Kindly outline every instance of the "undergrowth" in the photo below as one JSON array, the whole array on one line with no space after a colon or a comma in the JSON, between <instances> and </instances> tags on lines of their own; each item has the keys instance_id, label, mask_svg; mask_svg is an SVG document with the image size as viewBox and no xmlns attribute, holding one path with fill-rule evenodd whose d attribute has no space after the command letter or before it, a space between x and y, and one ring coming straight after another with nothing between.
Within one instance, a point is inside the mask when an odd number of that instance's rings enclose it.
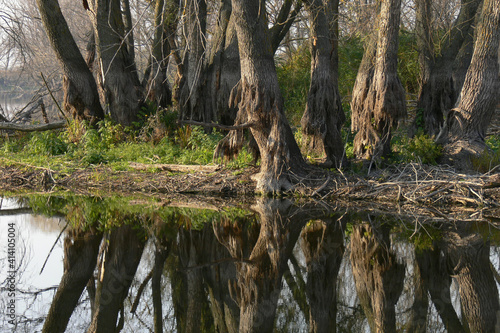
<instances>
[{"instance_id":1,"label":"undergrowth","mask_svg":"<svg viewBox=\"0 0 500 333\"><path fill-rule=\"evenodd\" d=\"M105 164L116 170L127 170L130 162L144 163L181 164L194 164L203 165L214 164L213 153L219 141L223 138L225 134L215 131L207 135L201 127L195 126L180 127L172 124L173 117L172 112L167 110L151 116L138 131L116 125L109 119L100 122L96 128L89 128L84 124L74 121L64 130L28 134L24 134L16 138L10 137L0 139L0 157L5 161L17 162L29 165L44 167L62 171L87 167L93 165ZM245 148L234 161L225 161L226 167L235 169L244 167L253 161L251 155Z\"/></svg>"}]
</instances>

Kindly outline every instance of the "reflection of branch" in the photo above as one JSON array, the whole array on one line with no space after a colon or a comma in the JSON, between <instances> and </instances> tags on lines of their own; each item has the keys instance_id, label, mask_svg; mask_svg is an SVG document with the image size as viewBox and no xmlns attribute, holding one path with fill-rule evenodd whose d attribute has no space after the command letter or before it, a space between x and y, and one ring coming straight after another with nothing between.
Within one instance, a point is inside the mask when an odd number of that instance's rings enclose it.
<instances>
[{"instance_id":1,"label":"reflection of branch","mask_svg":"<svg viewBox=\"0 0 500 333\"><path fill-rule=\"evenodd\" d=\"M52 246L43 264L39 274L41 274L42 273L45 266L55 246L59 240L61 236L66 229L68 225L68 223L66 223L66 224L59 234Z\"/></svg>"},{"instance_id":2,"label":"reflection of branch","mask_svg":"<svg viewBox=\"0 0 500 333\"><path fill-rule=\"evenodd\" d=\"M153 275L154 269L152 269L148 275L146 277L138 289L137 294L134 300L133 304L131 308L130 313L135 313L139 304L140 299L145 288L147 284L151 279Z\"/></svg>"},{"instance_id":3,"label":"reflection of branch","mask_svg":"<svg viewBox=\"0 0 500 333\"><path fill-rule=\"evenodd\" d=\"M0 216L11 216L23 214L28 214L33 212L34 211L30 208L23 207L25 208L4 209L0 209Z\"/></svg>"},{"instance_id":4,"label":"reflection of branch","mask_svg":"<svg viewBox=\"0 0 500 333\"><path fill-rule=\"evenodd\" d=\"M493 273L494 277L498 284L499 283L500 285L500 275L491 262L490 260L490 267Z\"/></svg>"}]
</instances>

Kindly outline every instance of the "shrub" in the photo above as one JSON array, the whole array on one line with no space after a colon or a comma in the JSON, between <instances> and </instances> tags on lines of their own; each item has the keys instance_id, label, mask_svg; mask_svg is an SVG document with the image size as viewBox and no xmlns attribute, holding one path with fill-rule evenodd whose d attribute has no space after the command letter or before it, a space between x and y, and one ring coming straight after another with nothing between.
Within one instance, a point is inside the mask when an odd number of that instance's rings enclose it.
<instances>
[{"instance_id":1,"label":"shrub","mask_svg":"<svg viewBox=\"0 0 500 333\"><path fill-rule=\"evenodd\" d=\"M427 135L420 132L415 137L411 138L403 137L400 142L393 145L399 154L399 157L405 162L419 162L427 164L436 164L437 159L441 156L442 152L442 147L434 142L433 138L431 138Z\"/></svg>"}]
</instances>

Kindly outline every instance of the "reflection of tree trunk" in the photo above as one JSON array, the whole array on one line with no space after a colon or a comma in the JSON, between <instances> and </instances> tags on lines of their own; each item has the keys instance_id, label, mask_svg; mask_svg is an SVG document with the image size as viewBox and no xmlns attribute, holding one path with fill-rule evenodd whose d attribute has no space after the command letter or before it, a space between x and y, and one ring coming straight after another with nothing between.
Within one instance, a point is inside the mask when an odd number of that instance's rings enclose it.
<instances>
[{"instance_id":1,"label":"reflection of tree trunk","mask_svg":"<svg viewBox=\"0 0 500 333\"><path fill-rule=\"evenodd\" d=\"M407 332L410 333L426 333L427 319L428 305L429 305L427 280L423 279L422 273L418 264L418 258L422 256L422 252L415 252L415 260L413 266L413 274L414 296L414 301L412 306L410 310L410 316L408 328Z\"/></svg>"},{"instance_id":2,"label":"reflection of tree trunk","mask_svg":"<svg viewBox=\"0 0 500 333\"><path fill-rule=\"evenodd\" d=\"M343 238L344 234L340 222L335 219L332 219L324 222L318 221L304 228L302 235L302 249L304 253L308 272L306 290L310 307L309 328L309 332L336 332L337 298L336 292L337 278L343 256L344 250Z\"/></svg>"},{"instance_id":3,"label":"reflection of tree trunk","mask_svg":"<svg viewBox=\"0 0 500 333\"><path fill-rule=\"evenodd\" d=\"M203 242L201 232L193 229L188 230L181 227L178 234L177 252L179 259L179 272L175 274L175 278L173 279L175 296L174 300L177 322L177 331L186 333L203 331L205 325L209 325L209 318L206 312L208 309L208 302L205 291L203 287L203 279L201 267L202 247Z\"/></svg>"},{"instance_id":4,"label":"reflection of tree trunk","mask_svg":"<svg viewBox=\"0 0 500 333\"><path fill-rule=\"evenodd\" d=\"M202 240L204 248L203 253L203 262L209 265L203 269L203 276L208 288L210 299L210 306L214 321L215 330L219 333L234 333L238 332L239 320L239 308L237 303L231 297L229 289L229 282L237 277L234 262L225 260L231 257L228 251L216 238L213 229L219 226L207 224L203 231L203 236Z\"/></svg>"},{"instance_id":5,"label":"reflection of tree trunk","mask_svg":"<svg viewBox=\"0 0 500 333\"><path fill-rule=\"evenodd\" d=\"M466 320L471 332L494 332L497 319L497 313L500 308L498 296L498 290L490 267L489 254L490 247L489 242L485 242L479 234L473 234L462 236L455 232L446 232L443 237L443 248L448 258L452 271L459 285L459 290L461 302L463 310L463 316Z\"/></svg>"},{"instance_id":6,"label":"reflection of tree trunk","mask_svg":"<svg viewBox=\"0 0 500 333\"><path fill-rule=\"evenodd\" d=\"M416 253L416 259L421 278L428 287L429 293L432 301L444 325L448 332L455 332L459 333L464 331L461 323L452 305L451 300L450 288L452 280L447 270L445 261L441 253L441 248L438 243L433 244L434 250L424 250L421 252Z\"/></svg>"},{"instance_id":7,"label":"reflection of tree trunk","mask_svg":"<svg viewBox=\"0 0 500 333\"><path fill-rule=\"evenodd\" d=\"M96 303L96 312L93 318L90 326L87 332L114 332L117 326L118 313L123 307L123 302L128 293L129 288L132 282L144 248L144 240L139 234L138 230L134 230L130 225L125 225L111 231L106 249L100 266L95 305Z\"/></svg>"},{"instance_id":8,"label":"reflection of tree trunk","mask_svg":"<svg viewBox=\"0 0 500 333\"><path fill-rule=\"evenodd\" d=\"M170 250L170 243L167 241L157 239L155 246L155 253L153 273L151 282L152 284L152 293L154 312L154 332L159 333L163 332L163 325L162 302L162 296L161 279L163 275L163 270L166 258L168 257Z\"/></svg>"},{"instance_id":9,"label":"reflection of tree trunk","mask_svg":"<svg viewBox=\"0 0 500 333\"><path fill-rule=\"evenodd\" d=\"M292 205L288 200L282 200L260 199L253 209L259 213L261 219L260 228L257 240L252 242L256 237L256 223L251 224L249 229L247 225L231 224L218 232L218 237L230 251L232 257L239 260L236 265L237 273L237 280L232 287L232 293L240 304L240 319L239 332L272 332L274 324L277 303L281 288L281 282L283 274L286 270L287 263L303 225L308 219L313 217L315 213L310 211L306 213Z\"/></svg>"},{"instance_id":10,"label":"reflection of tree trunk","mask_svg":"<svg viewBox=\"0 0 500 333\"><path fill-rule=\"evenodd\" d=\"M94 234L90 231L84 232L73 230L66 237L64 243L64 273L52 303L43 327L43 332L51 333L54 332L64 332L73 311L76 306L85 286L91 277L95 268L97 260L97 256L102 236L101 234Z\"/></svg>"},{"instance_id":11,"label":"reflection of tree trunk","mask_svg":"<svg viewBox=\"0 0 500 333\"><path fill-rule=\"evenodd\" d=\"M390 230L388 226L383 225L376 229L368 224L361 224L354 227L351 239L351 261L353 274L359 299L367 317L372 332L396 332L395 304L396 304L402 291L405 271L404 265L396 262L396 256L390 249L391 245L389 236Z\"/></svg>"}]
</instances>

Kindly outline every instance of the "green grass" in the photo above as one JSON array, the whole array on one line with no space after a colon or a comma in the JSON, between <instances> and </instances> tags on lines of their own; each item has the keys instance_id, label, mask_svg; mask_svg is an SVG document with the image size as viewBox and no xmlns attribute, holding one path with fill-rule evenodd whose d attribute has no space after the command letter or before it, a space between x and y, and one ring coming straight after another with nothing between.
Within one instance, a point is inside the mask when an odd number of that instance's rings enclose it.
<instances>
[{"instance_id":1,"label":"green grass","mask_svg":"<svg viewBox=\"0 0 500 333\"><path fill-rule=\"evenodd\" d=\"M206 135L201 127L185 127L182 140L174 133L165 132L163 138L155 143L152 137L140 135L140 131L130 131L107 120L100 123L97 129L82 129L82 125L71 124L68 128L64 130L21 135L17 138L0 138L0 163L7 164L15 162L33 166L43 167L62 172L69 172L94 165L106 165L117 171L126 171L130 162L150 164L154 163L177 164L189 164L206 165L213 164L213 153L218 143L224 137L222 133L214 132ZM226 162L226 167L236 169L245 167L252 162L251 155L244 149L235 161Z\"/></svg>"}]
</instances>

